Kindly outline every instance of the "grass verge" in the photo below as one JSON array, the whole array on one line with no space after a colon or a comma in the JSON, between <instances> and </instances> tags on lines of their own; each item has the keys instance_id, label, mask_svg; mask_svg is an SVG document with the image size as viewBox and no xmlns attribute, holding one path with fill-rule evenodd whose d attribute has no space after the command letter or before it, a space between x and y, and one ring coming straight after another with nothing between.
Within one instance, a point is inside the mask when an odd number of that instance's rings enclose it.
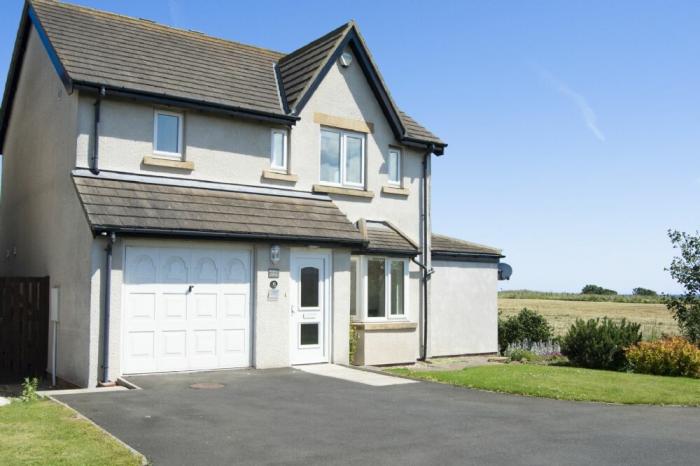
<instances>
[{"instance_id":1,"label":"grass verge","mask_svg":"<svg viewBox=\"0 0 700 466\"><path fill-rule=\"evenodd\" d=\"M566 367L558 366L508 364L483 366L454 371L415 371L403 368L387 369L392 373L418 379L492 391L565 400L588 401L633 404L700 406L700 380L680 377L667 377Z\"/></svg>"},{"instance_id":2,"label":"grass verge","mask_svg":"<svg viewBox=\"0 0 700 466\"><path fill-rule=\"evenodd\" d=\"M126 465L141 465L141 460L125 447L84 419L80 418L72 411L49 400L41 400L27 403L15 402L0 408L0 464L7 466L14 465Z\"/></svg>"}]
</instances>

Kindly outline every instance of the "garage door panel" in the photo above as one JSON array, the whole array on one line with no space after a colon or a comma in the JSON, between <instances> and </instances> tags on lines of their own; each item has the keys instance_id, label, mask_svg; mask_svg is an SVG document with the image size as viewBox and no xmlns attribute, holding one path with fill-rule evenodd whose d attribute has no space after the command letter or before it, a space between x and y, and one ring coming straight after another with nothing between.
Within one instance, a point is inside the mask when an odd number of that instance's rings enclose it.
<instances>
[{"instance_id":1,"label":"garage door panel","mask_svg":"<svg viewBox=\"0 0 700 466\"><path fill-rule=\"evenodd\" d=\"M250 252L225 249L139 248L128 247L126 255L125 282L125 351L124 372L129 373L239 367L247 367L250 363L250 281Z\"/></svg>"},{"instance_id":2,"label":"garage door panel","mask_svg":"<svg viewBox=\"0 0 700 466\"><path fill-rule=\"evenodd\" d=\"M152 321L155 319L156 309L156 293L152 292L137 292L130 294L128 301L128 310L127 317L132 320L144 321Z\"/></svg>"},{"instance_id":3,"label":"garage door panel","mask_svg":"<svg viewBox=\"0 0 700 466\"><path fill-rule=\"evenodd\" d=\"M167 322L176 323L183 325L187 318L187 295L184 293L163 293L162 298L162 319Z\"/></svg>"},{"instance_id":4,"label":"garage door panel","mask_svg":"<svg viewBox=\"0 0 700 466\"><path fill-rule=\"evenodd\" d=\"M191 318L199 321L204 320L213 320L217 319L218 292L209 292L207 293L195 293L193 297L193 310Z\"/></svg>"}]
</instances>

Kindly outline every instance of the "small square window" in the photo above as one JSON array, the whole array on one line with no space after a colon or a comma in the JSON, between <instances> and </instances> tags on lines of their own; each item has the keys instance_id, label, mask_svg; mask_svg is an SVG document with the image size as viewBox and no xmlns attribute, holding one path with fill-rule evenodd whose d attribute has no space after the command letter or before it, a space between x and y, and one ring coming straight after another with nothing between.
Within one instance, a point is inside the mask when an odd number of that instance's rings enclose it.
<instances>
[{"instance_id":1,"label":"small square window","mask_svg":"<svg viewBox=\"0 0 700 466\"><path fill-rule=\"evenodd\" d=\"M283 130L272 130L271 137L271 168L282 170L286 170L287 166L287 132Z\"/></svg>"},{"instance_id":2,"label":"small square window","mask_svg":"<svg viewBox=\"0 0 700 466\"><path fill-rule=\"evenodd\" d=\"M154 118L154 153L171 157L182 157L182 115L177 113L156 110Z\"/></svg>"},{"instance_id":3,"label":"small square window","mask_svg":"<svg viewBox=\"0 0 700 466\"><path fill-rule=\"evenodd\" d=\"M388 180L390 184L401 185L401 152L396 149L390 149L388 155L387 165L388 171Z\"/></svg>"}]
</instances>

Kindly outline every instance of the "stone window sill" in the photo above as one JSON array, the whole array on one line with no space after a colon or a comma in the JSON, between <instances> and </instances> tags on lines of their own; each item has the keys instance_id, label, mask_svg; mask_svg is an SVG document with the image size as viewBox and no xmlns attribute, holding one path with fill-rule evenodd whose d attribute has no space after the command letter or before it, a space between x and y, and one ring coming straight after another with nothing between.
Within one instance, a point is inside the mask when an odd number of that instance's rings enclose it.
<instances>
[{"instance_id":1,"label":"stone window sill","mask_svg":"<svg viewBox=\"0 0 700 466\"><path fill-rule=\"evenodd\" d=\"M194 170L194 163L191 161L185 161L173 159L169 159L150 156L144 156L142 163L143 165L152 166L171 168L186 170L190 171Z\"/></svg>"},{"instance_id":2,"label":"stone window sill","mask_svg":"<svg viewBox=\"0 0 700 466\"><path fill-rule=\"evenodd\" d=\"M403 196L407 197L410 193L409 189L396 186L386 186L386 185L382 187L382 193L387 194L399 196Z\"/></svg>"},{"instance_id":3,"label":"stone window sill","mask_svg":"<svg viewBox=\"0 0 700 466\"><path fill-rule=\"evenodd\" d=\"M411 330L416 329L418 324L416 322L402 321L389 321L387 322L352 322L352 326L359 330L372 331L397 330Z\"/></svg>"},{"instance_id":4,"label":"stone window sill","mask_svg":"<svg viewBox=\"0 0 700 466\"><path fill-rule=\"evenodd\" d=\"M342 187L331 186L320 184L315 184L312 189L314 193L337 194L348 196L360 197L367 198L373 198L375 194L371 191L359 189L355 189Z\"/></svg>"},{"instance_id":5,"label":"stone window sill","mask_svg":"<svg viewBox=\"0 0 700 466\"><path fill-rule=\"evenodd\" d=\"M262 178L270 180L283 181L295 183L299 180L297 175L271 170L263 170L262 174Z\"/></svg>"}]
</instances>

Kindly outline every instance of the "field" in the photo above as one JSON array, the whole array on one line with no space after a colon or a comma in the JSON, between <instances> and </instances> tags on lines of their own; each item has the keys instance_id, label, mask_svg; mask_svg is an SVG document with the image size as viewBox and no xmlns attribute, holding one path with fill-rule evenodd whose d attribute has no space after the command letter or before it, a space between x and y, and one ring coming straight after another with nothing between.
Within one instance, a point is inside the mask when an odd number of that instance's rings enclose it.
<instances>
[{"instance_id":1,"label":"field","mask_svg":"<svg viewBox=\"0 0 700 466\"><path fill-rule=\"evenodd\" d=\"M654 338L659 337L663 334L678 334L678 327L664 304L612 302L598 301L581 301L548 299L521 299L505 298L499 295L499 310L506 316L517 314L521 309L526 307L542 314L554 328L556 335L563 335L577 318L588 319L606 316L613 319L625 319L642 324L642 331L645 338Z\"/></svg>"},{"instance_id":2,"label":"field","mask_svg":"<svg viewBox=\"0 0 700 466\"><path fill-rule=\"evenodd\" d=\"M558 292L543 292L524 289L524 290L499 291L499 298L528 299L546 299L555 300L578 301L607 302L632 303L640 303L659 304L663 303L663 295L648 296L642 295L619 295L621 294L611 295L587 294Z\"/></svg>"}]
</instances>

